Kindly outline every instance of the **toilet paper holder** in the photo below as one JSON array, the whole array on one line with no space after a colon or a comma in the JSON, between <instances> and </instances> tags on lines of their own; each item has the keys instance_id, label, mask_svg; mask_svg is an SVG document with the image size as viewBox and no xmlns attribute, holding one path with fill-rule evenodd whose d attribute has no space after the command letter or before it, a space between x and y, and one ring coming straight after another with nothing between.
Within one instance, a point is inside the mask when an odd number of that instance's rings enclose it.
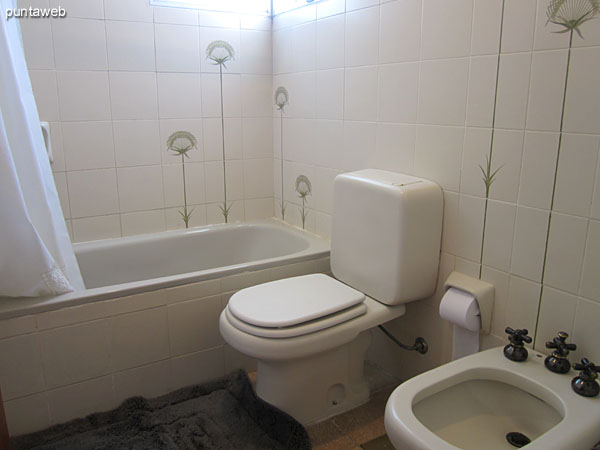
<instances>
[{"instance_id":1,"label":"toilet paper holder","mask_svg":"<svg viewBox=\"0 0 600 450\"><path fill-rule=\"evenodd\" d=\"M479 306L481 319L481 331L485 334L489 334L491 330L491 323L495 290L494 286L491 284L455 271L453 271L449 276L444 284L444 292L451 288L459 289L473 295L477 301Z\"/></svg>"}]
</instances>

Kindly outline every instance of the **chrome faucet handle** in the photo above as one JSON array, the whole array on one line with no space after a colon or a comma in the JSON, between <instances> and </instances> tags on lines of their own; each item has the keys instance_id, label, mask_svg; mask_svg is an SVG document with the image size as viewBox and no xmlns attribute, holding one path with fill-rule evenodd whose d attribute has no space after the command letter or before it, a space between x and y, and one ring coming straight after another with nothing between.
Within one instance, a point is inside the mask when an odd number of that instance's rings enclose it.
<instances>
[{"instance_id":1,"label":"chrome faucet handle","mask_svg":"<svg viewBox=\"0 0 600 450\"><path fill-rule=\"evenodd\" d=\"M600 392L600 386L596 380L600 371L600 367L591 362L586 358L582 358L581 364L577 363L572 366L577 370L581 370L580 374L571 381L571 386L574 392L585 397L596 397Z\"/></svg>"},{"instance_id":2,"label":"chrome faucet handle","mask_svg":"<svg viewBox=\"0 0 600 450\"><path fill-rule=\"evenodd\" d=\"M528 334L528 329L513 329L509 327L506 327L505 331L509 336L510 344L505 346L503 352L505 356L512 361L521 362L526 360L528 356L528 352L523 343L532 343L532 338Z\"/></svg>"},{"instance_id":3,"label":"chrome faucet handle","mask_svg":"<svg viewBox=\"0 0 600 450\"><path fill-rule=\"evenodd\" d=\"M569 335L565 332L561 331L552 341L546 342L546 347L553 350L552 354L546 357L544 364L547 369L555 373L567 373L570 371L571 365L567 358L570 351L576 350L577 346L575 344L565 343Z\"/></svg>"}]
</instances>

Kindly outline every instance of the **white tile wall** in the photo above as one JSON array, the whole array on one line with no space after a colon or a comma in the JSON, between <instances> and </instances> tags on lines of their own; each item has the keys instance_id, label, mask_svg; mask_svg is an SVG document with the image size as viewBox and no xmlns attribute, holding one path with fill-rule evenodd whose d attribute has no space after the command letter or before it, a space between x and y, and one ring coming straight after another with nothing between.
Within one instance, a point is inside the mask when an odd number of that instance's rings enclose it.
<instances>
[{"instance_id":1,"label":"white tile wall","mask_svg":"<svg viewBox=\"0 0 600 450\"><path fill-rule=\"evenodd\" d=\"M205 176L205 165L191 165L208 160L218 162L222 157L218 67L206 59L205 47L213 40L225 39L235 48L235 60L229 61L224 72L224 113L226 117L226 158L232 162L231 198L240 201L236 218L244 219L246 208L253 218L271 217L272 201L272 173L265 177L266 158L272 158L272 52L271 21L265 18L173 8L150 7L147 0L94 0L57 2L52 0L51 4L65 7L68 19L53 21L23 21L23 38L30 75L41 119L51 122L55 161L53 165L65 217L76 241L99 239L184 227L177 209L183 204L180 161L166 150L166 140L173 131L184 130L192 132L198 140L198 148L191 151L186 163L188 199L195 209L192 221L194 226L222 220L222 216L206 215L206 201L222 202L222 186L205 186L213 182L220 184L219 175ZM294 69L316 69L316 24L312 22L297 28L293 39L297 46ZM304 88L313 98L308 108L314 108L314 73L312 79ZM340 90L340 114L343 101L343 83L335 79L335 87ZM343 20L341 38L341 68L344 60Z\"/></svg>"},{"instance_id":2,"label":"white tile wall","mask_svg":"<svg viewBox=\"0 0 600 450\"><path fill-rule=\"evenodd\" d=\"M536 348L543 349L543 341L562 328L588 342L598 341L598 332L576 332L577 325L588 319L578 312L584 308L597 321L600 286L595 275L600 269L600 174L598 122L600 56L600 21L594 19L581 26L585 40L576 35L571 56L562 139L560 132L568 53L568 35L553 33L559 28L546 22L547 1L527 2L516 0L412 1L394 0L385 2L347 1L345 11L329 0L320 4L327 13L291 12L275 19L273 38L273 89L283 84L290 91L290 104L284 114L284 196L288 202L297 202L292 185L300 172L313 180L313 197L309 197L309 228L315 231L329 234L331 219L331 185L334 172L373 167L417 175L437 181L444 190L445 205L441 260L452 259L452 268L493 282L496 287L493 334L484 344L503 342L505 326L527 327L537 338ZM293 42L295 27L310 28L316 21L316 103L306 99L312 85L312 66L297 68ZM281 184L279 111L274 110L274 193L278 198ZM423 332L438 317L435 308L418 307L420 316L411 316ZM491 153L491 171L497 171L487 199L481 171ZM449 329L439 333L439 346L446 345ZM439 355L428 365L419 364L423 369L441 363ZM392 365L402 376L415 372ZM303 77L311 80L302 86L294 81ZM482 251L484 213L486 220ZM302 58L310 61L303 48Z\"/></svg>"}]
</instances>

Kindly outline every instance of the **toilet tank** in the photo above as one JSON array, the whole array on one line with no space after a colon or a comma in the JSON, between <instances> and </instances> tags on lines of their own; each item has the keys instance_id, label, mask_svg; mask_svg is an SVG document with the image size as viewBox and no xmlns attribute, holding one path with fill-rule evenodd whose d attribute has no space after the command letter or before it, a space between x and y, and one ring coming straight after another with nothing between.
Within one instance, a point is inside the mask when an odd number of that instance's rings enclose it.
<instances>
[{"instance_id":1,"label":"toilet tank","mask_svg":"<svg viewBox=\"0 0 600 450\"><path fill-rule=\"evenodd\" d=\"M334 202L331 245L331 265L334 276L339 280L383 303L390 305L405 303L424 298L433 294L436 284L440 253L443 213L443 196L441 188L432 181L397 173L372 169L368 169L338 175L334 181Z\"/></svg>"}]
</instances>

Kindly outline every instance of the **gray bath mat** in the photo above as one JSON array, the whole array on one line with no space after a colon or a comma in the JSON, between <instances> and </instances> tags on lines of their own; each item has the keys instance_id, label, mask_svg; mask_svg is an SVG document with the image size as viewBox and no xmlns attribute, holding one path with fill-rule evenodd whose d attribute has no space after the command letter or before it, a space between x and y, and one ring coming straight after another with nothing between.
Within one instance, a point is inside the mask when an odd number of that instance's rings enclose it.
<instances>
[{"instance_id":1,"label":"gray bath mat","mask_svg":"<svg viewBox=\"0 0 600 450\"><path fill-rule=\"evenodd\" d=\"M95 414L28 435L12 438L13 450L31 449L50 450L193 450L201 449L230 450L302 450L311 448L308 436L303 427L291 417L257 397L252 388L247 376L242 370L215 382L184 388L163 396L149 400L141 397L134 397L127 400L114 410Z\"/></svg>"}]
</instances>

